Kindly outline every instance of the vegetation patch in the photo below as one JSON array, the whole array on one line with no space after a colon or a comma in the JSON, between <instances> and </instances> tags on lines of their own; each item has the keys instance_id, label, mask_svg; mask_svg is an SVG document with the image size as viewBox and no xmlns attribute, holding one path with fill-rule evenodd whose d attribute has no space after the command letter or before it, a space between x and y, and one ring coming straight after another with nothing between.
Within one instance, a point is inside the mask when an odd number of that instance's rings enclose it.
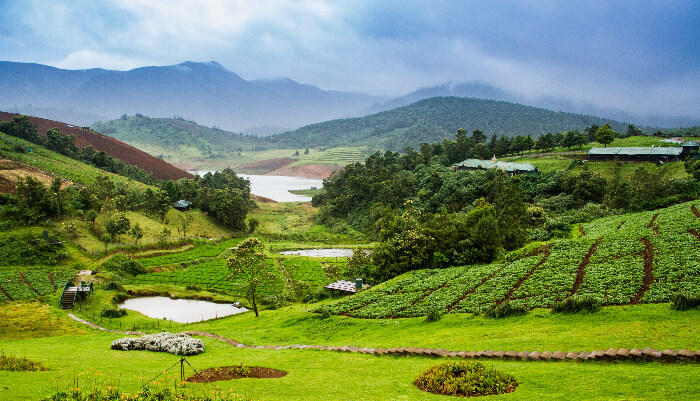
<instances>
[{"instance_id":1,"label":"vegetation patch","mask_svg":"<svg viewBox=\"0 0 700 401\"><path fill-rule=\"evenodd\" d=\"M489 317L496 318L502 318L514 316L520 316L524 315L528 313L528 309L523 303L516 301L506 301L495 307L488 309L485 314Z\"/></svg>"},{"instance_id":2,"label":"vegetation patch","mask_svg":"<svg viewBox=\"0 0 700 401\"><path fill-rule=\"evenodd\" d=\"M280 378L286 375L286 371L263 367L248 367L240 365L238 366L229 366L212 368L201 371L194 375L187 378L186 381L193 383L205 383L244 378Z\"/></svg>"},{"instance_id":3,"label":"vegetation patch","mask_svg":"<svg viewBox=\"0 0 700 401\"><path fill-rule=\"evenodd\" d=\"M600 300L591 296L577 296L575 295L555 304L552 309L552 313L572 313L585 312L590 313L597 312L601 306Z\"/></svg>"},{"instance_id":4,"label":"vegetation patch","mask_svg":"<svg viewBox=\"0 0 700 401\"><path fill-rule=\"evenodd\" d=\"M201 339L194 339L183 333L171 334L173 333L159 333L157 334L147 335L137 338L123 338L113 341L111 345L111 349L124 351L133 350L147 350L159 352L166 352L177 355L195 355L204 352L204 345Z\"/></svg>"},{"instance_id":5,"label":"vegetation patch","mask_svg":"<svg viewBox=\"0 0 700 401\"><path fill-rule=\"evenodd\" d=\"M468 361L468 362L449 363L433 366L415 379L414 384L420 389L432 393L456 396L479 396L503 394L515 391L518 384L517 380L512 376L486 366L481 363Z\"/></svg>"},{"instance_id":6,"label":"vegetation patch","mask_svg":"<svg viewBox=\"0 0 700 401\"><path fill-rule=\"evenodd\" d=\"M678 310L682 310L681 311L700 307L700 295L693 296L683 293L675 294L672 299L672 309Z\"/></svg>"},{"instance_id":7,"label":"vegetation patch","mask_svg":"<svg viewBox=\"0 0 700 401\"><path fill-rule=\"evenodd\" d=\"M116 387L109 387L106 389L94 389L81 392L80 388L73 388L63 391L58 391L53 395L43 398L42 401L110 401L118 400L129 401L221 401L243 401L248 400L250 398L230 393L224 395L218 394L194 394L180 390L173 391L169 389L155 389L146 388L136 393L128 393L122 392Z\"/></svg>"},{"instance_id":8,"label":"vegetation patch","mask_svg":"<svg viewBox=\"0 0 700 401\"><path fill-rule=\"evenodd\" d=\"M30 360L24 357L7 356L3 353L0 353L0 370L11 371L20 371L24 372L29 371L45 371L49 369L36 362Z\"/></svg>"}]
</instances>

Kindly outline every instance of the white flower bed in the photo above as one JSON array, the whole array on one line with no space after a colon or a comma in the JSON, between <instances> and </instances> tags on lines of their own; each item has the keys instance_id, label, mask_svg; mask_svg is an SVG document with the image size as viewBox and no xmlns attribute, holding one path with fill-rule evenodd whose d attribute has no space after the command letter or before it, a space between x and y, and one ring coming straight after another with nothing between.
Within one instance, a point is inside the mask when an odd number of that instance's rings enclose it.
<instances>
[{"instance_id":1,"label":"white flower bed","mask_svg":"<svg viewBox=\"0 0 700 401\"><path fill-rule=\"evenodd\" d=\"M177 355L194 355L204 352L204 345L201 339L192 339L189 335L182 333L173 334L171 333L158 333L160 334L145 335L138 338L123 338L113 341L111 345L111 349L128 351L129 350L147 350L161 352L166 352Z\"/></svg>"}]
</instances>

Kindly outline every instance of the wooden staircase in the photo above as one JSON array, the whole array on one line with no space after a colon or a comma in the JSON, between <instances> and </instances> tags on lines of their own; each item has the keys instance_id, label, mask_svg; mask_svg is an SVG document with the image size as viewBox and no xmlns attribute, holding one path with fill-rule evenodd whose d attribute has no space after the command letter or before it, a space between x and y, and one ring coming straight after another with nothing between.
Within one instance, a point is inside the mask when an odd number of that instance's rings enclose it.
<instances>
[{"instance_id":1,"label":"wooden staircase","mask_svg":"<svg viewBox=\"0 0 700 401\"><path fill-rule=\"evenodd\" d=\"M78 287L70 286L70 283L66 283L61 299L59 303L62 309L72 309L75 303L77 297Z\"/></svg>"}]
</instances>

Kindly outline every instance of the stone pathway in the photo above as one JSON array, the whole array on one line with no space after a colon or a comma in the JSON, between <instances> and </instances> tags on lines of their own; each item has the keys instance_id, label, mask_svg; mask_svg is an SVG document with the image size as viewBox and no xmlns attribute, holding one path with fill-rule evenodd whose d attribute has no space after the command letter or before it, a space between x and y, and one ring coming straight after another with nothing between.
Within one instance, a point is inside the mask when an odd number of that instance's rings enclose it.
<instances>
[{"instance_id":1,"label":"stone pathway","mask_svg":"<svg viewBox=\"0 0 700 401\"><path fill-rule=\"evenodd\" d=\"M108 329L92 322L83 319L76 316L71 313L67 313L68 317L78 322L88 326L92 328L97 329L102 331L118 333L132 335L143 335L147 333L135 331L124 331L118 330Z\"/></svg>"},{"instance_id":2,"label":"stone pathway","mask_svg":"<svg viewBox=\"0 0 700 401\"><path fill-rule=\"evenodd\" d=\"M237 341L211 333L198 331L189 331L184 334L213 338L239 348L280 350L289 349L311 349L379 355L401 355L447 357L505 359L528 360L534 361L549 360L555 361L569 360L582 361L591 360L618 361L625 360L629 361L640 360L674 362L678 361L689 362L700 362L700 350L694 351L684 349L677 351L668 349L663 351L650 348L641 349L637 348L629 349L622 348L618 349L612 348L605 350L596 350L592 352L578 352L546 351L542 352L536 351L529 352L525 351L450 351L439 348L420 348L408 347L386 348L371 348L367 347L308 345L299 344L278 346L274 345L258 346L243 344Z\"/></svg>"}]
</instances>

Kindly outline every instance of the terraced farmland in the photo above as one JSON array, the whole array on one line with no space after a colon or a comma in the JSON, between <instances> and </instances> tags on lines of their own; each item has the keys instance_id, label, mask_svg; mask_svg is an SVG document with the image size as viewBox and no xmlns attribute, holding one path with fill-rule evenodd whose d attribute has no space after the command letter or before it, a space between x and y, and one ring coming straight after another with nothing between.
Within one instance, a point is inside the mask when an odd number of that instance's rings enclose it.
<instances>
[{"instance_id":1,"label":"terraced farmland","mask_svg":"<svg viewBox=\"0 0 700 401\"><path fill-rule=\"evenodd\" d=\"M507 300L517 300L531 307L551 307L554 303L574 294L594 296L606 304L652 303L669 301L674 293L681 292L700 295L700 214L691 202L655 211L622 215L598 220L582 226L583 237L551 241L539 255L530 256L508 263L459 267L410 272L362 293L349 297L328 306L333 313L365 318L407 317L424 315L430 310L436 308L444 312L478 312Z\"/></svg>"},{"instance_id":2,"label":"terraced farmland","mask_svg":"<svg viewBox=\"0 0 700 401\"><path fill-rule=\"evenodd\" d=\"M154 267L174 265L184 263L189 263L209 258L217 257L230 248L236 246L242 239L230 239L220 242L207 242L187 251L167 254L163 255L141 258L138 261L146 267Z\"/></svg>"},{"instance_id":3,"label":"terraced farmland","mask_svg":"<svg viewBox=\"0 0 700 401\"><path fill-rule=\"evenodd\" d=\"M49 295L63 289L66 282L72 279L75 275L74 271L67 269L59 269L32 267L31 268L15 269L0 271L0 301L25 300L36 298L40 296Z\"/></svg>"},{"instance_id":4,"label":"terraced farmland","mask_svg":"<svg viewBox=\"0 0 700 401\"><path fill-rule=\"evenodd\" d=\"M365 147L337 147L324 150L313 149L307 154L302 155L301 160L293 165L316 164L326 164L339 165L343 166L352 163L364 161L373 151Z\"/></svg>"}]
</instances>

